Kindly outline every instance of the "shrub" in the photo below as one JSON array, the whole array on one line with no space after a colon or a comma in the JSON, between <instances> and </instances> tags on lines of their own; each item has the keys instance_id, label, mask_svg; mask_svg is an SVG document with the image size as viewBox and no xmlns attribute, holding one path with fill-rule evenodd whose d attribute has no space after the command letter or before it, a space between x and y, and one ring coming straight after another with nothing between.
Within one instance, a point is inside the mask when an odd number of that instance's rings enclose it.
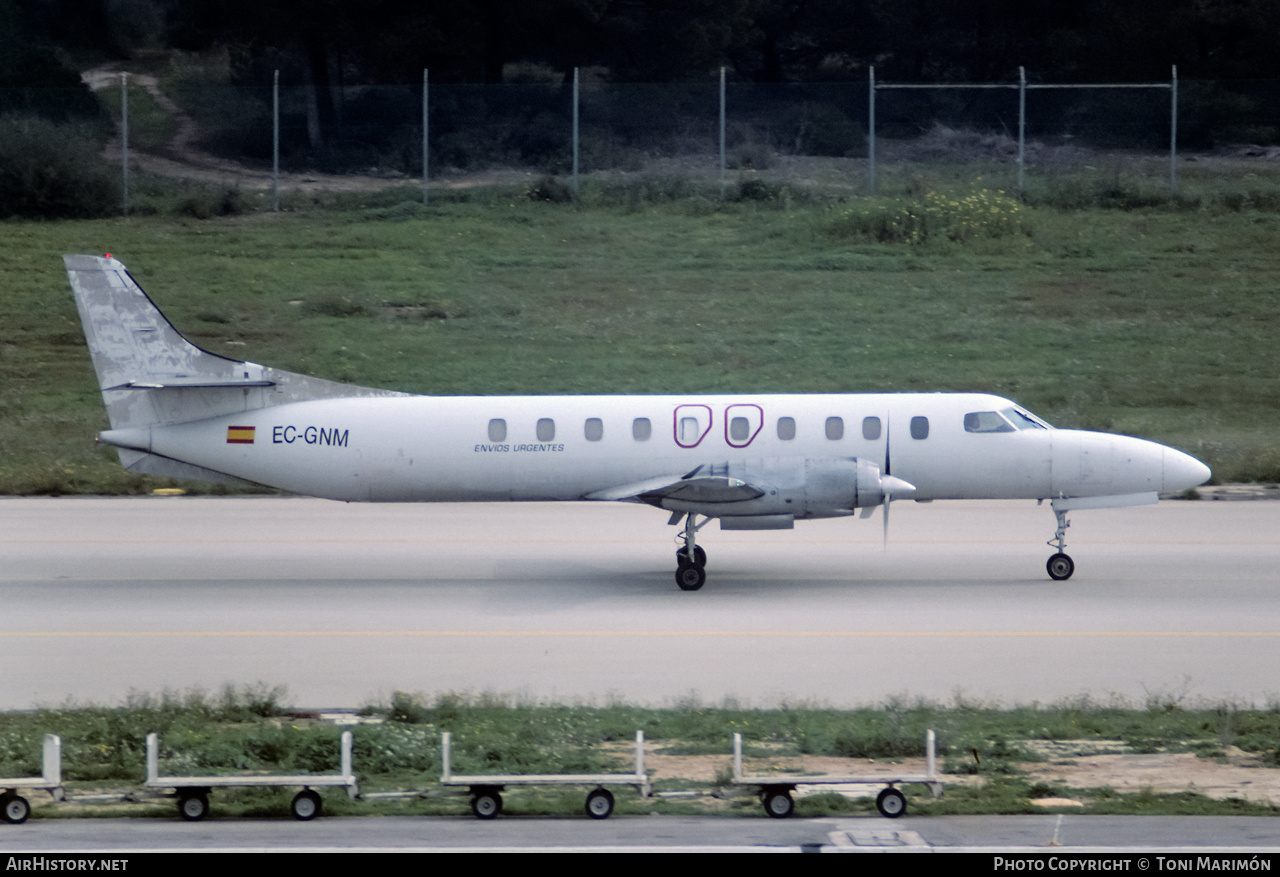
<instances>
[{"instance_id":1,"label":"shrub","mask_svg":"<svg viewBox=\"0 0 1280 877\"><path fill-rule=\"evenodd\" d=\"M527 200L556 203L568 203L573 201L575 196L571 187L561 182L552 176L545 176L537 181L525 187L524 194Z\"/></svg>"},{"instance_id":2,"label":"shrub","mask_svg":"<svg viewBox=\"0 0 1280 877\"><path fill-rule=\"evenodd\" d=\"M253 209L252 202L237 188L229 186L219 190L204 188L194 191L178 202L175 208L176 214L199 219L208 219L213 217L240 215L249 212Z\"/></svg>"},{"instance_id":3,"label":"shrub","mask_svg":"<svg viewBox=\"0 0 1280 877\"><path fill-rule=\"evenodd\" d=\"M0 118L0 218L15 217L43 219L100 217L116 211L121 203L120 183L98 155L99 143L86 133L88 129L76 124L58 124L33 116L7 115Z\"/></svg>"},{"instance_id":4,"label":"shrub","mask_svg":"<svg viewBox=\"0 0 1280 877\"><path fill-rule=\"evenodd\" d=\"M782 141L779 145L784 149L798 155L832 156L839 157L860 157L866 155L866 137L863 131L837 107L824 103L808 101L790 108L783 115L779 131Z\"/></svg>"}]
</instances>

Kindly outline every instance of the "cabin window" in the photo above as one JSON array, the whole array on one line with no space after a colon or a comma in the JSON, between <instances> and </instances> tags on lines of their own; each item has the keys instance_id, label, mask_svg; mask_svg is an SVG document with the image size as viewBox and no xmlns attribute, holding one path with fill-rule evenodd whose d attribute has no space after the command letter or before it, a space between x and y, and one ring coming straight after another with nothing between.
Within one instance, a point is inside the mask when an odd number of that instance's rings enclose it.
<instances>
[{"instance_id":1,"label":"cabin window","mask_svg":"<svg viewBox=\"0 0 1280 877\"><path fill-rule=\"evenodd\" d=\"M491 442L501 442L505 440L507 435L507 427L505 419L490 419L488 426L488 437Z\"/></svg>"},{"instance_id":2,"label":"cabin window","mask_svg":"<svg viewBox=\"0 0 1280 877\"><path fill-rule=\"evenodd\" d=\"M734 442L746 442L750 437L750 425L748 419L744 417L733 417L730 421L729 429L730 437Z\"/></svg>"},{"instance_id":3,"label":"cabin window","mask_svg":"<svg viewBox=\"0 0 1280 877\"><path fill-rule=\"evenodd\" d=\"M920 440L926 439L929 434L929 421L927 417L923 416L916 416L911 418L910 425L910 434L913 439Z\"/></svg>"},{"instance_id":4,"label":"cabin window","mask_svg":"<svg viewBox=\"0 0 1280 877\"><path fill-rule=\"evenodd\" d=\"M796 435L796 426L794 418L788 417L780 417L777 423L777 434L779 439L784 440L793 440Z\"/></svg>"},{"instance_id":5,"label":"cabin window","mask_svg":"<svg viewBox=\"0 0 1280 877\"><path fill-rule=\"evenodd\" d=\"M966 432L973 433L991 433L1014 432L1015 428L999 414L993 411L973 412L964 415L964 427Z\"/></svg>"},{"instance_id":6,"label":"cabin window","mask_svg":"<svg viewBox=\"0 0 1280 877\"><path fill-rule=\"evenodd\" d=\"M633 422L633 438L638 441L646 441L650 439L652 432L651 421L647 418L636 418Z\"/></svg>"},{"instance_id":7,"label":"cabin window","mask_svg":"<svg viewBox=\"0 0 1280 877\"><path fill-rule=\"evenodd\" d=\"M590 418L585 421L584 430L585 438L589 441L601 441L603 434L603 426L601 418Z\"/></svg>"},{"instance_id":8,"label":"cabin window","mask_svg":"<svg viewBox=\"0 0 1280 877\"><path fill-rule=\"evenodd\" d=\"M825 435L830 440L839 440L843 438L844 430L844 425L842 417L827 417L825 424Z\"/></svg>"},{"instance_id":9,"label":"cabin window","mask_svg":"<svg viewBox=\"0 0 1280 877\"><path fill-rule=\"evenodd\" d=\"M553 440L555 435L555 425L553 420L549 418L542 418L537 421L536 428L536 437L539 442L549 442Z\"/></svg>"},{"instance_id":10,"label":"cabin window","mask_svg":"<svg viewBox=\"0 0 1280 877\"><path fill-rule=\"evenodd\" d=\"M864 439L872 441L879 439L881 435L881 422L879 417L874 416L864 417L862 425L862 432Z\"/></svg>"}]
</instances>

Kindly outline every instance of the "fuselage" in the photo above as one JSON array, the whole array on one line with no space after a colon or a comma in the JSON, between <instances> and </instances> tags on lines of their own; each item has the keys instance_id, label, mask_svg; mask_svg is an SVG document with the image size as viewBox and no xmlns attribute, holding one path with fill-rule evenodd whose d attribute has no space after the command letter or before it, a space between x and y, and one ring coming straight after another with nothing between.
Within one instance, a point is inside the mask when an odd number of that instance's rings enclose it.
<instances>
[{"instance_id":1,"label":"fuselage","mask_svg":"<svg viewBox=\"0 0 1280 877\"><path fill-rule=\"evenodd\" d=\"M519 501L615 498L606 493L621 486L681 477L699 467L730 467L735 472L776 472L779 461L860 460L915 486L914 499L1090 497L1184 490L1206 481L1210 471L1192 457L1156 443L1126 436L1052 428L1009 400L992 394L920 394L441 397L417 396L319 399L255 409L221 417L103 433L107 441L293 492L348 501Z\"/></svg>"}]
</instances>

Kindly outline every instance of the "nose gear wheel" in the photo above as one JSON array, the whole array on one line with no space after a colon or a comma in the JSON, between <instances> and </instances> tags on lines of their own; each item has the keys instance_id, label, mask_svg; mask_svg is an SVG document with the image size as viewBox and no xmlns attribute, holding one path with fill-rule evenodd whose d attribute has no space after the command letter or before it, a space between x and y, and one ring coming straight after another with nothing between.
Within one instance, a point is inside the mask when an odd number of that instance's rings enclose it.
<instances>
[{"instance_id":1,"label":"nose gear wheel","mask_svg":"<svg viewBox=\"0 0 1280 877\"><path fill-rule=\"evenodd\" d=\"M1056 581L1063 581L1070 578L1074 571L1074 561L1064 552L1065 546L1065 532L1070 525L1067 519L1067 511L1055 509L1057 527L1054 538L1046 544L1056 549L1056 553L1051 556L1047 562L1046 566L1049 577Z\"/></svg>"}]
</instances>

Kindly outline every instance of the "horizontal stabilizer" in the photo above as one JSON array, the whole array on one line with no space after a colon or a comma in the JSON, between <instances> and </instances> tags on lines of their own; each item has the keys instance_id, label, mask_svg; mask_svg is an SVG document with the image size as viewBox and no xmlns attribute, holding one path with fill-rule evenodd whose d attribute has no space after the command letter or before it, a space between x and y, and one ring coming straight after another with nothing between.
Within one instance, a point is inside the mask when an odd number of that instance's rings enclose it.
<instances>
[{"instance_id":1,"label":"horizontal stabilizer","mask_svg":"<svg viewBox=\"0 0 1280 877\"><path fill-rule=\"evenodd\" d=\"M133 380L115 389L125 388L132 389L180 389L203 388L222 388L235 387L242 388L275 386L275 381L254 379L211 380L198 378L174 378L161 381L145 381Z\"/></svg>"}]
</instances>

